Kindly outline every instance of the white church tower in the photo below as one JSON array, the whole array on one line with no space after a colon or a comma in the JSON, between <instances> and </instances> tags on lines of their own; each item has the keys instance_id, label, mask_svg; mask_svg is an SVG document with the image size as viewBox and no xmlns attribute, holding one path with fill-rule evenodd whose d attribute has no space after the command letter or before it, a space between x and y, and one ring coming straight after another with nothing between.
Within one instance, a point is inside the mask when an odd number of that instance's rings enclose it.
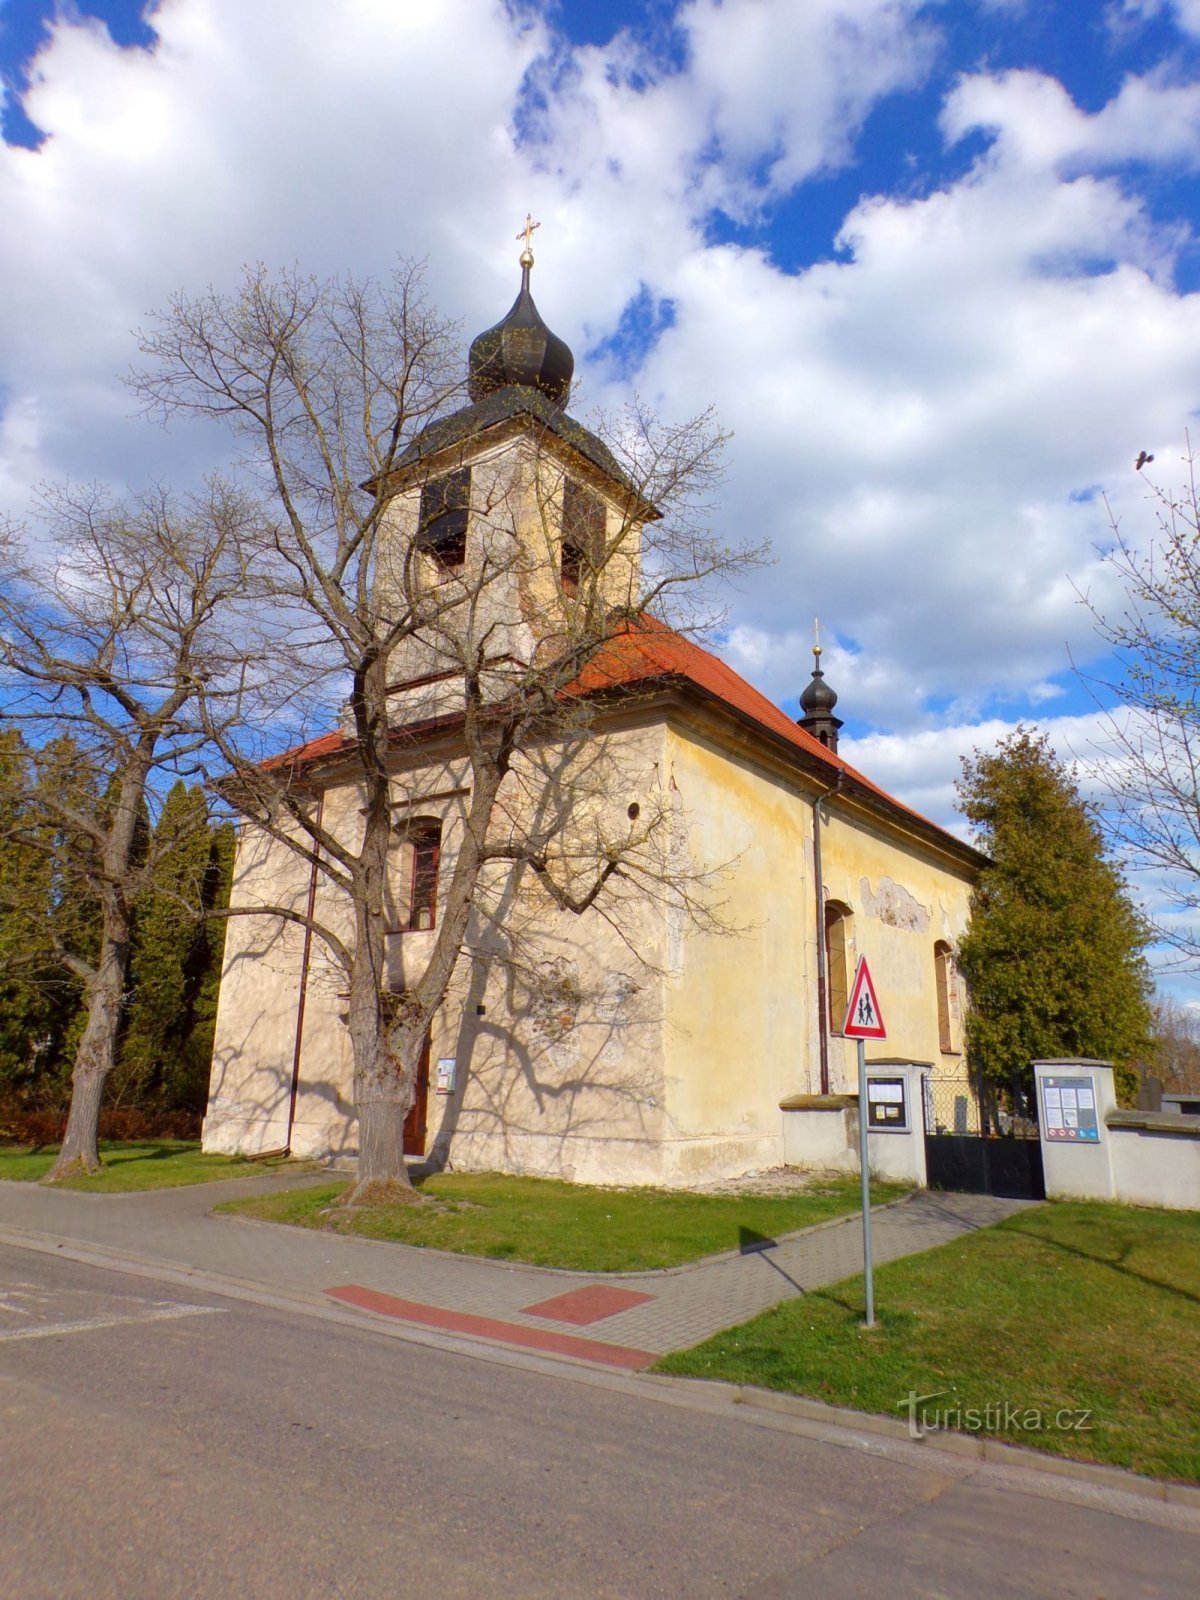
<instances>
[{"instance_id":1,"label":"white church tower","mask_svg":"<svg viewBox=\"0 0 1200 1600\"><path fill-rule=\"evenodd\" d=\"M609 614L639 605L641 526L659 515L640 495L607 446L565 412L575 363L571 350L545 325L530 293L532 221L526 222L519 294L504 319L475 338L469 351L468 406L432 423L407 447L389 478L388 536L382 548L377 587L381 605L420 621L395 649L391 664L392 722L400 727L451 712L460 701L463 672L477 671L495 696L541 652L569 648L572 637L597 633L592 607Z\"/></svg>"}]
</instances>

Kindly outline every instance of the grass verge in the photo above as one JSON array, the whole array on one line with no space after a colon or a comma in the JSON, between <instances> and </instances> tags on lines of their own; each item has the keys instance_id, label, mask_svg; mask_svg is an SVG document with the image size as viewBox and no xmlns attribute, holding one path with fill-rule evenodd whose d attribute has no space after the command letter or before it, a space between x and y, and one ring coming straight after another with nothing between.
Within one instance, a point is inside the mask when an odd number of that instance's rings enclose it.
<instances>
[{"instance_id":1,"label":"grass verge","mask_svg":"<svg viewBox=\"0 0 1200 1600\"><path fill-rule=\"evenodd\" d=\"M907 1418L909 1394L932 1396L919 1410L959 1427L1048 1452L1189 1482L1200 1478L1200 1215L1088 1203L1055 1203L1017 1214L997 1226L876 1270L877 1329L864 1328L862 1275L792 1302L661 1361L656 1370L793 1392L839 1405Z\"/></svg>"},{"instance_id":2,"label":"grass verge","mask_svg":"<svg viewBox=\"0 0 1200 1600\"><path fill-rule=\"evenodd\" d=\"M195 1141L148 1140L122 1143L102 1141L99 1149L105 1170L93 1176L68 1180L60 1186L67 1189L101 1193L127 1192L189 1185L280 1170L306 1170L303 1164L283 1160L251 1162L236 1156L203 1154ZM48 1171L58 1151L56 1144L30 1151L26 1148L0 1147L0 1179L36 1181Z\"/></svg>"},{"instance_id":3,"label":"grass verge","mask_svg":"<svg viewBox=\"0 0 1200 1600\"><path fill-rule=\"evenodd\" d=\"M622 1190L495 1174L439 1174L420 1181L419 1188L427 1204L365 1207L344 1215L329 1209L346 1184L326 1185L225 1203L216 1209L269 1221L353 1233L377 1239L551 1267L599 1272L643 1270L677 1265L723 1251L758 1248L778 1236L855 1210L858 1204L858 1179L830 1177L792 1194L705 1194L649 1189ZM904 1189L879 1183L872 1190L876 1205L899 1196Z\"/></svg>"}]
</instances>

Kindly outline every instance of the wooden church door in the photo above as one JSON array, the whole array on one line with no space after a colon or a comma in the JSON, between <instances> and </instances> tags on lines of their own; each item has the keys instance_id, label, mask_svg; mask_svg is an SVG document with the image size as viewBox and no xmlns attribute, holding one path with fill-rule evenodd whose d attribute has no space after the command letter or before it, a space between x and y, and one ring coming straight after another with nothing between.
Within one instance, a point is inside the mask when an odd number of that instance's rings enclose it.
<instances>
[{"instance_id":1,"label":"wooden church door","mask_svg":"<svg viewBox=\"0 0 1200 1600\"><path fill-rule=\"evenodd\" d=\"M427 1036L424 1044L418 1068L413 1103L407 1115L403 1130L403 1155L422 1156L426 1153L427 1109L430 1057L430 1044Z\"/></svg>"}]
</instances>

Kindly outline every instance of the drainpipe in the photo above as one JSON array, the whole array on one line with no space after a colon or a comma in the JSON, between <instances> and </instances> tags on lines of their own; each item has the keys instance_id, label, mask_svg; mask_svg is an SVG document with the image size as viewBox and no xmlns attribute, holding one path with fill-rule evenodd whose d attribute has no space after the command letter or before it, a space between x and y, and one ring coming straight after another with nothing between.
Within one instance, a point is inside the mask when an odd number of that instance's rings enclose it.
<instances>
[{"instance_id":1,"label":"drainpipe","mask_svg":"<svg viewBox=\"0 0 1200 1600\"><path fill-rule=\"evenodd\" d=\"M818 1022L820 1073L820 1093L826 1096L830 1091L829 1062L829 1034L827 957L824 928L824 895L821 836L824 801L840 791L843 775L840 769L832 786L817 797L813 804L813 847L816 919Z\"/></svg>"},{"instance_id":2,"label":"drainpipe","mask_svg":"<svg viewBox=\"0 0 1200 1600\"><path fill-rule=\"evenodd\" d=\"M286 1156L291 1154L291 1140L297 1102L307 988L312 946L318 871L318 862L314 859L311 865L307 899L305 928L299 979L299 988L285 1145L280 1153ZM318 798L316 823L319 828L323 818L324 791Z\"/></svg>"}]
</instances>

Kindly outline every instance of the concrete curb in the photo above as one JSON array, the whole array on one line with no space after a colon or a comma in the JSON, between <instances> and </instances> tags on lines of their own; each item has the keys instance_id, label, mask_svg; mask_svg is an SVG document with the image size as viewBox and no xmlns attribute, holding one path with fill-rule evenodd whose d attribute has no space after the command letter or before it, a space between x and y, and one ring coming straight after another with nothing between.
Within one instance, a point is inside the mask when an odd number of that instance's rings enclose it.
<instances>
[{"instance_id":1,"label":"concrete curb","mask_svg":"<svg viewBox=\"0 0 1200 1600\"><path fill-rule=\"evenodd\" d=\"M1200 1511L1200 1486L1146 1477L1117 1467L1052 1455L977 1434L950 1432L925 1433L914 1439L906 1424L883 1414L864 1412L750 1386L729 1386L734 1390L733 1403L838 1427L871 1433L929 1450L1095 1484L1099 1487ZM704 1383L704 1379L678 1379L674 1381Z\"/></svg>"}]
</instances>

